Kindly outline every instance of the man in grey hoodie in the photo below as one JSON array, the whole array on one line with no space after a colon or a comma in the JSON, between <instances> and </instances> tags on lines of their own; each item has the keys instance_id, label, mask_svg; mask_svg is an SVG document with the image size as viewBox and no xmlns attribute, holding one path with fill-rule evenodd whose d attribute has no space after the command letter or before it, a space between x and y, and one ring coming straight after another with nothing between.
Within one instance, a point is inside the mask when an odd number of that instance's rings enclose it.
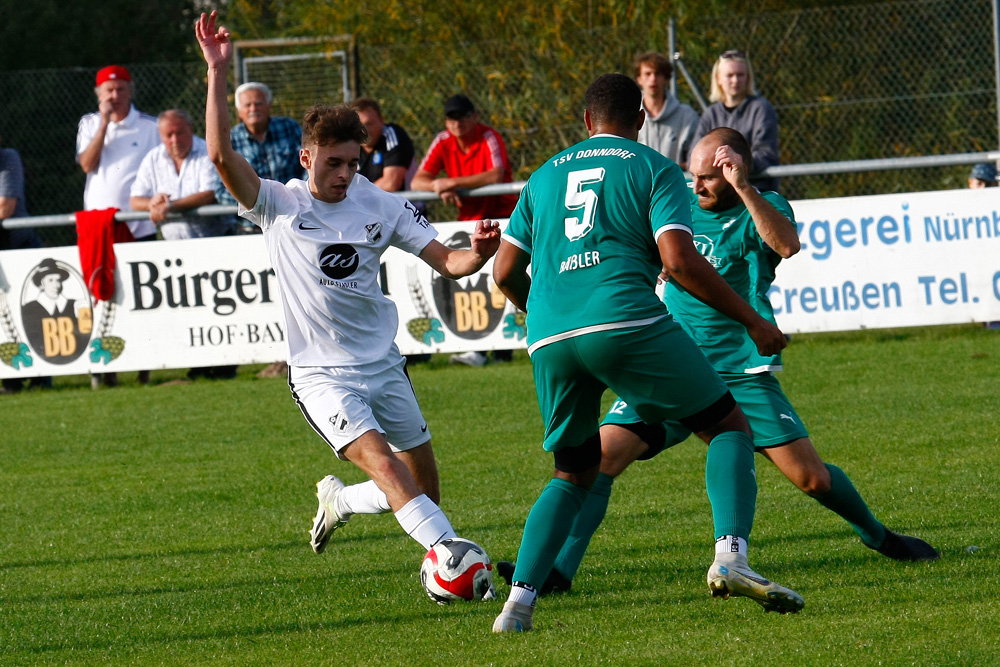
<instances>
[{"instance_id":1,"label":"man in grey hoodie","mask_svg":"<svg viewBox=\"0 0 1000 667\"><path fill-rule=\"evenodd\" d=\"M700 115L689 105L680 103L669 91L668 87L673 71L671 61L661 53L647 52L636 57L633 63L633 74L643 93L643 108L646 114L646 120L639 132L638 142L654 149L675 162L683 169L687 169L688 154L694 143L693 139Z\"/></svg>"}]
</instances>

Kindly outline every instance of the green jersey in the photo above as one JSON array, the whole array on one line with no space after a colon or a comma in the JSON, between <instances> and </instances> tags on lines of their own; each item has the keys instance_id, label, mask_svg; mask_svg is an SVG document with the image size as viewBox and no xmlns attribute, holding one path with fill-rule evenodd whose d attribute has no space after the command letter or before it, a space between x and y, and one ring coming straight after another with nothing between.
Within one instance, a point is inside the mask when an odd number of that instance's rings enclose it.
<instances>
[{"instance_id":1,"label":"green jersey","mask_svg":"<svg viewBox=\"0 0 1000 667\"><path fill-rule=\"evenodd\" d=\"M767 293L774 279L780 256L765 244L758 232L749 212L742 204L727 210L715 212L701 209L692 191L690 197L695 246L740 297L747 301L766 321L776 322ZM686 331L703 351L715 369L721 373L756 373L781 370L781 354L765 357L760 355L744 326L703 303L671 280L664 291L664 301ZM763 192L763 197L794 224L794 215L787 199L774 192Z\"/></svg>"},{"instance_id":2,"label":"green jersey","mask_svg":"<svg viewBox=\"0 0 1000 667\"><path fill-rule=\"evenodd\" d=\"M529 178L503 237L531 255L531 285L527 305L528 352L544 344L589 332L644 325L668 314L655 292L655 281L661 266L656 240L662 232L672 229L691 231L691 214L683 174L678 166L655 150L621 137L600 133L552 157Z\"/></svg>"}]
</instances>

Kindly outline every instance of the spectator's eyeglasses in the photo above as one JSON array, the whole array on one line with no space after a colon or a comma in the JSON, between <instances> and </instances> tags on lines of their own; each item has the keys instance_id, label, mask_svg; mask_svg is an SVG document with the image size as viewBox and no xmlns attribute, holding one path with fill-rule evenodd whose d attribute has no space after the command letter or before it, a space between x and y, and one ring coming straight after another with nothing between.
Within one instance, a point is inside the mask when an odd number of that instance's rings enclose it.
<instances>
[{"instance_id":1,"label":"spectator's eyeglasses","mask_svg":"<svg viewBox=\"0 0 1000 667\"><path fill-rule=\"evenodd\" d=\"M738 50L727 50L720 55L720 59L745 59L746 55L744 51Z\"/></svg>"}]
</instances>

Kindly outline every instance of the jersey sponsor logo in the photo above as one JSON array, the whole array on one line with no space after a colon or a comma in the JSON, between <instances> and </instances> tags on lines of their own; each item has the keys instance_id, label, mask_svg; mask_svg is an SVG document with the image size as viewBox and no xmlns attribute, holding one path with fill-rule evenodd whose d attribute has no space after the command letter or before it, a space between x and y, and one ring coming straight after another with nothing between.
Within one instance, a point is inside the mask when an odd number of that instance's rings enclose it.
<instances>
[{"instance_id":1,"label":"jersey sponsor logo","mask_svg":"<svg viewBox=\"0 0 1000 667\"><path fill-rule=\"evenodd\" d=\"M705 235L694 235L693 242L697 251L717 270L722 264L721 258L714 256L714 241L709 237Z\"/></svg>"},{"instance_id":2,"label":"jersey sponsor logo","mask_svg":"<svg viewBox=\"0 0 1000 667\"><path fill-rule=\"evenodd\" d=\"M326 247L320 254L319 266L325 275L334 280L341 280L350 276L357 270L360 262L357 250L349 244L334 244Z\"/></svg>"},{"instance_id":3,"label":"jersey sponsor logo","mask_svg":"<svg viewBox=\"0 0 1000 667\"><path fill-rule=\"evenodd\" d=\"M382 237L382 222L375 222L375 223L366 225L367 239L369 243L377 243Z\"/></svg>"}]
</instances>

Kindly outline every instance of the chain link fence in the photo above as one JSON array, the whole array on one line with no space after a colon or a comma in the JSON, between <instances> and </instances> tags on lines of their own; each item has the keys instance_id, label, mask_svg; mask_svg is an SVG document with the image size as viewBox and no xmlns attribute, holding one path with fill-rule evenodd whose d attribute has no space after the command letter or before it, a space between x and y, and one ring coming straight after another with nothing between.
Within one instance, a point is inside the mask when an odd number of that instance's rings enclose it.
<instances>
[{"instance_id":1,"label":"chain link fence","mask_svg":"<svg viewBox=\"0 0 1000 667\"><path fill-rule=\"evenodd\" d=\"M995 149L998 145L991 2L915 1L677 21L677 42L685 65L706 94L712 62L724 49L744 49L751 59L759 92L770 100L779 113L782 164L971 152ZM459 91L468 94L479 107L481 120L499 130L506 140L516 180L523 180L546 157L585 137L582 119L583 91L595 76L610 71L628 72L635 53L668 49L668 26L640 24L563 33L557 41L540 41L533 35L502 41L478 41L459 44L412 43L386 47L358 47L360 94L380 100L387 120L407 128L421 151L443 127L443 100ZM32 214L66 213L81 208L85 176L73 160L78 117L96 110L93 69L0 72L0 133L4 145L18 149L25 161L28 205ZM946 167L883 172L785 178L781 192L793 199L963 187L968 167ZM152 115L171 107L186 108L196 120L196 131L203 135L204 63L126 64L134 77L136 107ZM48 245L76 242L71 228L42 229ZM276 99L274 113L300 117L304 110ZM455 212L439 202L428 210L433 219L450 219ZM695 96L682 80L677 97L698 108ZM317 88L314 101L331 101Z\"/></svg>"}]
</instances>

